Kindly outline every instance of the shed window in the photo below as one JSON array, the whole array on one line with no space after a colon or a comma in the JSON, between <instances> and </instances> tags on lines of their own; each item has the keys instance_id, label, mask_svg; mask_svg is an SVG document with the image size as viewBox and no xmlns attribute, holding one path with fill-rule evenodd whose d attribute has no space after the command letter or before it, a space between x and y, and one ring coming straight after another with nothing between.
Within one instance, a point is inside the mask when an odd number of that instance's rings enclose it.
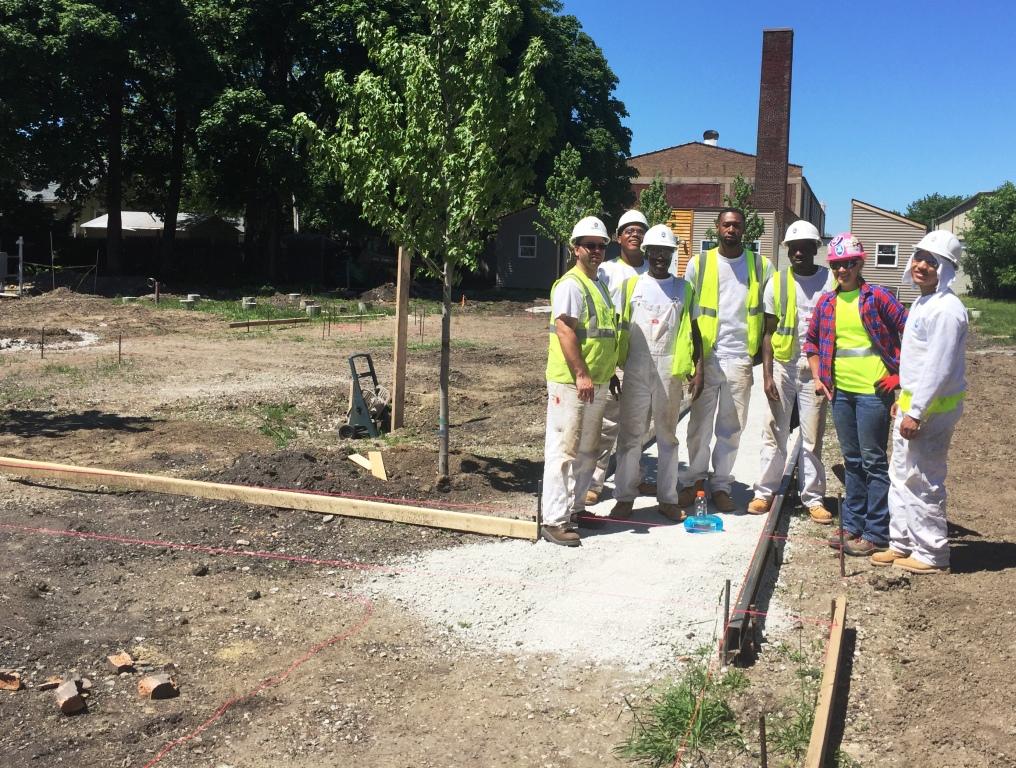
<instances>
[{"instance_id":1,"label":"shed window","mask_svg":"<svg viewBox=\"0 0 1016 768\"><path fill-rule=\"evenodd\" d=\"M518 258L523 259L535 259L537 256L537 237L534 235L519 235L518 242Z\"/></svg>"},{"instance_id":2,"label":"shed window","mask_svg":"<svg viewBox=\"0 0 1016 768\"><path fill-rule=\"evenodd\" d=\"M896 267L897 263L898 243L876 243L876 267Z\"/></svg>"}]
</instances>

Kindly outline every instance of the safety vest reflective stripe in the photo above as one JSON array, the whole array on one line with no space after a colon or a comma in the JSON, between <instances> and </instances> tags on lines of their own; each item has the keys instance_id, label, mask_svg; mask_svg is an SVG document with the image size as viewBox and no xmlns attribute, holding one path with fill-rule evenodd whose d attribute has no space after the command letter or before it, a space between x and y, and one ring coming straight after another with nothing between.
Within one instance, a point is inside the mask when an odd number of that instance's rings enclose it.
<instances>
[{"instance_id":1,"label":"safety vest reflective stripe","mask_svg":"<svg viewBox=\"0 0 1016 768\"><path fill-rule=\"evenodd\" d=\"M577 318L575 332L583 359L594 383L605 384L613 374L617 363L617 336L614 309L608 297L596 285L593 280L580 274L575 267L559 279L551 289L552 293L563 280L571 280L577 283L581 289L584 297L582 317ZM556 318L552 317L548 327L549 333L548 360L546 374L547 380L562 383L574 383L574 376L566 361L556 330Z\"/></svg>"},{"instance_id":2,"label":"safety vest reflective stripe","mask_svg":"<svg viewBox=\"0 0 1016 768\"><path fill-rule=\"evenodd\" d=\"M855 358L873 356L878 354L877 350L871 347L862 347L860 348L840 349L836 349L835 355L839 357L850 357Z\"/></svg>"},{"instance_id":3,"label":"safety vest reflective stripe","mask_svg":"<svg viewBox=\"0 0 1016 768\"><path fill-rule=\"evenodd\" d=\"M718 312L716 309L704 307L700 307L699 312L700 316L713 317L718 317Z\"/></svg>"},{"instance_id":4,"label":"safety vest reflective stripe","mask_svg":"<svg viewBox=\"0 0 1016 768\"><path fill-rule=\"evenodd\" d=\"M704 356L710 355L715 344L719 325L718 314L719 304L718 249L714 248L698 255L696 271L696 297L699 307L699 321L698 325L702 338ZM758 351L761 343L763 326L762 279L760 256L745 248L748 279L746 302L747 332L748 355L754 356Z\"/></svg>"},{"instance_id":5,"label":"safety vest reflective stripe","mask_svg":"<svg viewBox=\"0 0 1016 768\"><path fill-rule=\"evenodd\" d=\"M924 413L928 414L943 413L949 412L956 409L965 397L965 391L951 395L933 398L928 407L924 409ZM904 412L910 409L912 401L912 393L904 389L899 398L898 405Z\"/></svg>"},{"instance_id":6,"label":"safety vest reflective stripe","mask_svg":"<svg viewBox=\"0 0 1016 768\"><path fill-rule=\"evenodd\" d=\"M790 362L796 333L797 316L796 305L796 283L789 277L790 269L788 266L779 272L778 279L774 284L774 301L778 306L779 316L776 321L784 323L776 327L771 338L771 342L774 358L782 362Z\"/></svg>"},{"instance_id":7,"label":"safety vest reflective stripe","mask_svg":"<svg viewBox=\"0 0 1016 768\"><path fill-rule=\"evenodd\" d=\"M583 292L586 308L586 326L576 330L576 334L580 335L580 339L590 337L594 338L599 337L599 333L595 302L590 289L582 281L578 276L571 272L567 272L561 279L570 279L576 282ZM556 321L552 317L547 327L550 333L556 333ZM608 335L613 335L613 331Z\"/></svg>"}]
</instances>

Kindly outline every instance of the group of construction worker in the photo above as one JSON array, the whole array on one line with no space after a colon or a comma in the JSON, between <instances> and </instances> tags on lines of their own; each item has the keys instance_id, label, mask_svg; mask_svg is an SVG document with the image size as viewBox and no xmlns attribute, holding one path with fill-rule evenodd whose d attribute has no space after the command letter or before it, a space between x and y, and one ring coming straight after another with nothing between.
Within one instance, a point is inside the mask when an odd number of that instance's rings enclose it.
<instances>
[{"instance_id":1,"label":"group of construction worker","mask_svg":"<svg viewBox=\"0 0 1016 768\"><path fill-rule=\"evenodd\" d=\"M734 465L748 412L755 368L760 363L769 416L763 431L760 471L744 513L768 514L788 468L788 443L795 412L800 431L797 477L800 500L814 523L831 526L835 518L825 504L826 478L821 445L829 407L845 464L840 522L827 541L832 549L918 574L945 572L949 566L945 481L950 437L963 408L967 311L951 289L962 248L949 231L931 231L916 245L903 279L921 291L908 312L889 289L865 281L861 273L867 257L863 244L849 232L829 241L826 268L814 262L823 241L816 227L803 219L790 224L783 241L789 265L775 274L771 262L744 246L745 213L733 207L721 209L716 221L717 246L689 258L683 278L676 276L678 241L668 224L649 226L641 211L627 211L613 233L621 254L605 261L612 238L600 218L588 216L575 223L570 240L575 265L552 286L547 370L548 400L540 537L559 546L580 546L580 526L603 521L584 510L600 500L612 450L616 456L614 503L610 519L630 519L637 496L655 496L661 516L680 523L695 500L704 495L720 514L740 511L731 495ZM687 470L679 470L677 424L685 402L690 401ZM641 465L644 441L654 435L658 450L656 483L644 481ZM894 437L891 465L888 450L889 432Z\"/></svg>"}]
</instances>

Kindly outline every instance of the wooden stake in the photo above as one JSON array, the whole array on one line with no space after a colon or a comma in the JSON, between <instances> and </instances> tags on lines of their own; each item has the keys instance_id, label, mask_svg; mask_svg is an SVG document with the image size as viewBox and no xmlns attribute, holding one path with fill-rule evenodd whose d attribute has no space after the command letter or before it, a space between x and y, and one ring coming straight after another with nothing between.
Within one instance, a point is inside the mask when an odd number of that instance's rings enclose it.
<instances>
[{"instance_id":1,"label":"wooden stake","mask_svg":"<svg viewBox=\"0 0 1016 768\"><path fill-rule=\"evenodd\" d=\"M319 493L278 490L125 472L96 468L31 461L0 456L0 471L8 475L52 480L57 479L72 483L229 501L360 518L397 522L498 536L536 540L538 532L534 521L334 496Z\"/></svg>"},{"instance_id":2,"label":"wooden stake","mask_svg":"<svg viewBox=\"0 0 1016 768\"><path fill-rule=\"evenodd\" d=\"M386 482L388 478L381 451L369 451L368 453L370 468L372 475Z\"/></svg>"},{"instance_id":3,"label":"wooden stake","mask_svg":"<svg viewBox=\"0 0 1016 768\"><path fill-rule=\"evenodd\" d=\"M822 768L827 746L827 742L833 703L842 653L843 639L846 617L847 595L840 595L833 601L832 624L826 651L825 663L819 691L810 741L804 764L805 768Z\"/></svg>"},{"instance_id":4,"label":"wooden stake","mask_svg":"<svg viewBox=\"0 0 1016 768\"><path fill-rule=\"evenodd\" d=\"M409 288L412 250L400 246L398 254L398 269L396 303L396 330L393 367L394 377L392 389L391 424L393 429L404 428L406 359L407 353L408 333Z\"/></svg>"}]
</instances>

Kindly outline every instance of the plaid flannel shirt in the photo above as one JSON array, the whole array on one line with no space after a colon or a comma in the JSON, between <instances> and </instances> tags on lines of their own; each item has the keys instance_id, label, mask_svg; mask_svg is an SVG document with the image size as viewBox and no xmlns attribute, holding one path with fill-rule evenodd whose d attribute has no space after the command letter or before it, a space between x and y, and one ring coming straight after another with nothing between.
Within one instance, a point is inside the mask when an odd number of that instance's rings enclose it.
<instances>
[{"instance_id":1,"label":"plaid flannel shirt","mask_svg":"<svg viewBox=\"0 0 1016 768\"><path fill-rule=\"evenodd\" d=\"M862 281L860 286L859 309L862 323L890 374L898 374L901 338L908 315L907 309L885 288ZM823 294L816 305L805 339L804 351L807 356L819 355L819 379L829 388L833 388L833 369L836 346L835 339L835 317L836 299L840 288Z\"/></svg>"}]
</instances>

